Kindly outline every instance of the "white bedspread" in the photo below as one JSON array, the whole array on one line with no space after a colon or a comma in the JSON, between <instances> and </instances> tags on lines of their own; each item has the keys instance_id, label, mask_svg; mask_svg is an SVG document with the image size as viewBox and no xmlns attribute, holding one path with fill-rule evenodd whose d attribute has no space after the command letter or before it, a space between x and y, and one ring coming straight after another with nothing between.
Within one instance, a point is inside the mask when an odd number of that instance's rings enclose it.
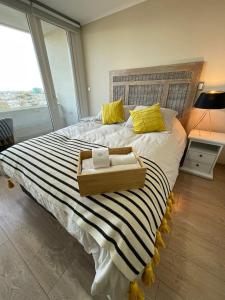
<instances>
[{"instance_id":1,"label":"white bedspread","mask_svg":"<svg viewBox=\"0 0 225 300\"><path fill-rule=\"evenodd\" d=\"M132 146L137 153L156 162L162 169L166 175L169 181L172 190L178 174L179 165L186 143L186 133L179 121L174 118L172 133L165 132L157 133L137 134L133 133L132 129L119 125L103 125L97 122L82 122L76 125L59 130L58 133L71 138L75 138L111 147L115 147ZM74 230L74 235L84 247L87 252L92 254L95 262L96 275L92 285L91 292L98 300L103 299L107 299L106 294L113 300L123 300L127 299L127 293L129 286L129 282L114 265L107 250L100 247L94 239L80 228L76 226Z\"/></svg>"},{"instance_id":2,"label":"white bedspread","mask_svg":"<svg viewBox=\"0 0 225 300\"><path fill-rule=\"evenodd\" d=\"M62 129L57 132L69 138L74 138L81 139L98 144L101 144L110 147L117 147L132 146L137 153L156 162L161 167L168 178L172 190L172 188L177 178L180 160L186 144L186 134L180 122L176 119L174 119L172 133L164 132L158 132L142 134L135 134L132 129L119 125L103 125L97 122L80 122L79 124Z\"/></svg>"}]
</instances>

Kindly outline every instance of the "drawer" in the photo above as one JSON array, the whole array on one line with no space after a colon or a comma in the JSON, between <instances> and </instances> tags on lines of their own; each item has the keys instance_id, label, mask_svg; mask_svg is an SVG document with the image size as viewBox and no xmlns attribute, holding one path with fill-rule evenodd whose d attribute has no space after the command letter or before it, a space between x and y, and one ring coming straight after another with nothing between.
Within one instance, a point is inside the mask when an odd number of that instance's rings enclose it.
<instances>
[{"instance_id":1,"label":"drawer","mask_svg":"<svg viewBox=\"0 0 225 300\"><path fill-rule=\"evenodd\" d=\"M196 171L202 173L207 173L209 174L211 170L212 165L211 164L201 163L203 162L198 162L191 160L187 160L187 158L184 162L184 163L183 167L189 169L191 172L191 170Z\"/></svg>"},{"instance_id":2,"label":"drawer","mask_svg":"<svg viewBox=\"0 0 225 300\"><path fill-rule=\"evenodd\" d=\"M190 149L187 154L186 159L189 160L196 161L198 162L212 165L216 158L216 155L213 155L203 152L194 151Z\"/></svg>"}]
</instances>

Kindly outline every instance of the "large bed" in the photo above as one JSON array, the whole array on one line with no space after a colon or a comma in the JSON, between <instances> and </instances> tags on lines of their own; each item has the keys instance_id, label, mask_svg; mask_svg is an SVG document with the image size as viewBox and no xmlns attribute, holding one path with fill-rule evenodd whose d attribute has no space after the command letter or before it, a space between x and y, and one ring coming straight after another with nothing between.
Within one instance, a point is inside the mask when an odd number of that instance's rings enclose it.
<instances>
[{"instance_id":1,"label":"large bed","mask_svg":"<svg viewBox=\"0 0 225 300\"><path fill-rule=\"evenodd\" d=\"M116 239L115 231L107 236L99 236L99 231L90 227L90 222L97 224L96 217L96 212L106 216L115 225L124 232L132 246L136 248L135 239L131 239L130 230L141 231L133 219L142 218L136 209L140 204L140 196L136 190L118 193L110 193L91 198L100 203L101 207L94 206L88 197L79 197L77 193L72 196L82 203L82 209L78 209L78 202L71 208L72 202L68 195L75 191L68 189L76 176L76 168L71 169L71 163L77 164L73 160L80 149L90 149L94 147L103 146L112 148L117 147L132 146L138 154L149 167L154 165L154 174L159 173L167 188L166 197L168 197L174 186L178 174L179 166L186 144L186 133L181 123L185 123L185 117L192 105L202 66L202 62L184 64L161 67L116 71L110 72L110 82L111 100L122 98L125 105L150 105L158 101L162 106L178 111L178 118L173 118L172 126L170 131L148 133L136 135L130 127L126 127L124 123L109 125L103 125L95 118L88 118L75 125L64 128L53 133L17 144L0 154L0 169L2 174L6 174L18 183L31 194L34 199L55 216L64 228L82 244L86 252L92 254L95 264L96 274L91 289L92 295L99 299L105 299L108 295L112 300L119 299L127 299L130 281L141 276L140 271L134 276L126 266L120 266L124 263L118 256L119 251L125 248L117 246L121 241ZM119 212L122 207L130 212L128 221L134 227L126 229L124 223L119 224L120 219L113 216L111 211ZM166 211L166 204L154 230L154 237ZM156 205L150 195L145 192L144 200ZM107 240L108 237L115 237L116 245ZM65 183L63 194L58 188ZM84 217L89 222L88 226L84 221ZM88 210L90 206L93 210L92 214ZM145 186L150 190L148 181ZM159 190L165 187L159 184ZM142 208L143 216L147 213ZM126 255L129 259L129 250Z\"/></svg>"}]
</instances>

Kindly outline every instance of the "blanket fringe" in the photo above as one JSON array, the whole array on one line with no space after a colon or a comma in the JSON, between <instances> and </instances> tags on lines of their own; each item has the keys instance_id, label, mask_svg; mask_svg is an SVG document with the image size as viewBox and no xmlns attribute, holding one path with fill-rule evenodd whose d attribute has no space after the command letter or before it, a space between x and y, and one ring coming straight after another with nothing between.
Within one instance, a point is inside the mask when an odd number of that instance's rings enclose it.
<instances>
[{"instance_id":1,"label":"blanket fringe","mask_svg":"<svg viewBox=\"0 0 225 300\"><path fill-rule=\"evenodd\" d=\"M159 230L157 230L156 234L156 238L155 245L159 250L160 247L165 248L165 243L163 239Z\"/></svg>"},{"instance_id":2,"label":"blanket fringe","mask_svg":"<svg viewBox=\"0 0 225 300\"><path fill-rule=\"evenodd\" d=\"M11 189L15 187L13 186L15 186L13 182L9 177L8 182L8 188Z\"/></svg>"},{"instance_id":3,"label":"blanket fringe","mask_svg":"<svg viewBox=\"0 0 225 300\"><path fill-rule=\"evenodd\" d=\"M168 220L171 220L171 208L170 210L169 206L167 206L165 214L165 218Z\"/></svg>"},{"instance_id":4,"label":"blanket fringe","mask_svg":"<svg viewBox=\"0 0 225 300\"><path fill-rule=\"evenodd\" d=\"M153 266L157 266L160 262L160 255L159 250L155 247L154 255L152 259L153 265Z\"/></svg>"},{"instance_id":5,"label":"blanket fringe","mask_svg":"<svg viewBox=\"0 0 225 300\"><path fill-rule=\"evenodd\" d=\"M171 230L165 217L162 219L162 220L161 224L159 228L160 232L165 233L169 233L170 231Z\"/></svg>"},{"instance_id":6,"label":"blanket fringe","mask_svg":"<svg viewBox=\"0 0 225 300\"><path fill-rule=\"evenodd\" d=\"M150 286L154 283L155 279L155 276L153 268L154 267L158 265L160 261L160 256L159 249L160 247L165 248L165 243L162 237L161 233L169 233L171 229L170 228L167 221L171 220L171 215L172 207L175 202L175 198L174 193L171 192L168 198L167 203L166 211L163 219L159 228L156 232L156 237L154 255L152 258L151 262L146 266L142 275L142 281L146 286ZM138 286L137 282L133 281L130 285L129 300L140 300L144 299L144 297L143 293Z\"/></svg>"},{"instance_id":7,"label":"blanket fringe","mask_svg":"<svg viewBox=\"0 0 225 300\"><path fill-rule=\"evenodd\" d=\"M153 271L153 268L152 263L151 263L146 266L144 271L142 275L142 282L143 282L145 286L149 286L153 284L155 281L155 275Z\"/></svg>"},{"instance_id":8,"label":"blanket fringe","mask_svg":"<svg viewBox=\"0 0 225 300\"><path fill-rule=\"evenodd\" d=\"M171 212L172 210L173 203L171 198L168 198L167 205L167 206L170 210Z\"/></svg>"},{"instance_id":9,"label":"blanket fringe","mask_svg":"<svg viewBox=\"0 0 225 300\"><path fill-rule=\"evenodd\" d=\"M132 300L144 300L144 294L143 292L139 286L136 280L130 283L129 295L129 298L127 299Z\"/></svg>"},{"instance_id":10,"label":"blanket fringe","mask_svg":"<svg viewBox=\"0 0 225 300\"><path fill-rule=\"evenodd\" d=\"M175 204L175 196L173 192L171 192L169 196L170 200L171 198L172 204Z\"/></svg>"}]
</instances>

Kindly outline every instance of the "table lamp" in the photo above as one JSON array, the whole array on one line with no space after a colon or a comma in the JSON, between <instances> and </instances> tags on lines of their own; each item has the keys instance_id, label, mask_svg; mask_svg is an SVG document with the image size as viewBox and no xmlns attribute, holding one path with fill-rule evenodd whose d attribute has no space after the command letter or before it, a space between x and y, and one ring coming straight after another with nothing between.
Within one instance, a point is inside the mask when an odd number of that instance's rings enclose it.
<instances>
[{"instance_id":1,"label":"table lamp","mask_svg":"<svg viewBox=\"0 0 225 300\"><path fill-rule=\"evenodd\" d=\"M204 109L206 110L204 112L198 121L194 126L193 129L195 129L202 121L206 116L208 113L209 117L210 127L210 132L212 131L211 128L211 116L210 111L216 109L224 109L225 107L225 92L223 91L211 91L207 92L204 92L200 94L194 105L195 108Z\"/></svg>"}]
</instances>

